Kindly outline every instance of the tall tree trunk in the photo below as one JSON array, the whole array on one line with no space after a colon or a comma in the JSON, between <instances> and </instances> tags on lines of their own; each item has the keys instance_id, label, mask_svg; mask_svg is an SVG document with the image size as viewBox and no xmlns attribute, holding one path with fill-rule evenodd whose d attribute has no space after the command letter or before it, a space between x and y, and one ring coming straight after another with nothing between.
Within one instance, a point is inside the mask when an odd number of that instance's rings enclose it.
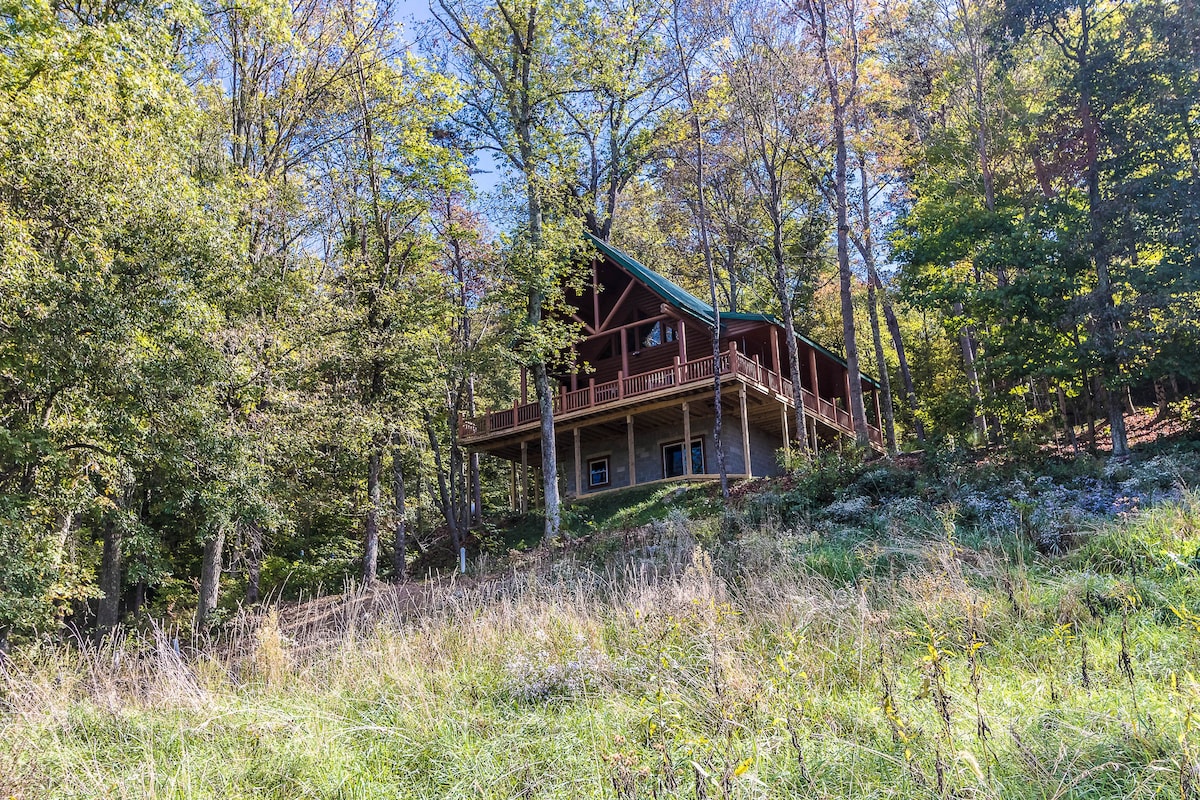
<instances>
[{"instance_id":1,"label":"tall tree trunk","mask_svg":"<svg viewBox=\"0 0 1200 800\"><path fill-rule=\"evenodd\" d=\"M554 427L554 394L550 384L548 371L544 360L533 364L533 375L541 419L540 431L541 441L543 500L545 519L544 533L548 541L554 541L559 534L561 527L561 514L556 452L556 437Z\"/></svg>"},{"instance_id":2,"label":"tall tree trunk","mask_svg":"<svg viewBox=\"0 0 1200 800\"><path fill-rule=\"evenodd\" d=\"M114 630L119 621L119 614L122 584L122 549L123 533L121 525L110 515L105 522L104 528L102 557L99 584L101 595L98 606L96 628L97 644Z\"/></svg>"},{"instance_id":3,"label":"tall tree trunk","mask_svg":"<svg viewBox=\"0 0 1200 800\"><path fill-rule=\"evenodd\" d=\"M426 432L435 461L439 493L444 517L451 534L453 546L456 551L463 546L463 533L458 516L457 505L451 491L445 468L440 445L438 441L432 416L426 410L425 415Z\"/></svg>"},{"instance_id":4,"label":"tall tree trunk","mask_svg":"<svg viewBox=\"0 0 1200 800\"><path fill-rule=\"evenodd\" d=\"M263 531L257 523L251 523L248 529L249 537L249 544L247 552L247 581L246 600L250 605L259 602L261 589L261 571L264 545L263 538Z\"/></svg>"},{"instance_id":5,"label":"tall tree trunk","mask_svg":"<svg viewBox=\"0 0 1200 800\"><path fill-rule=\"evenodd\" d=\"M540 442L541 446L544 518L544 537L548 542L557 539L561 529L561 506L558 482L556 435L554 427L554 394L545 360L540 358L531 365L540 419ZM531 247L534 254L538 253L543 246L541 199L536 184L536 177L530 174L527 178L527 199ZM536 289L529 294L527 320L531 328L542 324L544 296ZM527 130L525 135L528 140L530 135Z\"/></svg>"},{"instance_id":6,"label":"tall tree trunk","mask_svg":"<svg viewBox=\"0 0 1200 800\"><path fill-rule=\"evenodd\" d=\"M872 282L868 282L868 302L870 322L880 385L880 398L886 443L889 454L894 455L898 452L895 430L894 410L889 371L886 363L878 311L878 304L875 287Z\"/></svg>"},{"instance_id":7,"label":"tall tree trunk","mask_svg":"<svg viewBox=\"0 0 1200 800\"><path fill-rule=\"evenodd\" d=\"M1086 174L1091 245L1096 273L1096 283L1093 298L1093 327L1099 334L1106 404L1110 423L1112 454L1116 459L1129 456L1129 449L1121 394L1118 346L1119 327L1111 284L1108 249L1100 182L1100 126L1094 115L1093 88L1095 78L1090 49L1092 7L1088 1L1080 4L1080 40L1078 48L1078 63L1081 76L1081 113L1087 157Z\"/></svg>"},{"instance_id":8,"label":"tall tree trunk","mask_svg":"<svg viewBox=\"0 0 1200 800\"><path fill-rule=\"evenodd\" d=\"M870 281L882 295L882 306L884 317L898 360L898 364L907 402L913 417L914 432L918 441L923 444L925 440L924 426L919 416L919 405L899 323L887 293L877 272L872 271L869 277Z\"/></svg>"},{"instance_id":9,"label":"tall tree trunk","mask_svg":"<svg viewBox=\"0 0 1200 800\"><path fill-rule=\"evenodd\" d=\"M894 411L890 380L885 357L879 319L875 280L876 273L872 219L870 204L873 186L872 177L864 159L858 158L862 209L861 253L868 275L868 309L881 392L883 421L888 452L894 456L897 451L894 418Z\"/></svg>"},{"instance_id":10,"label":"tall tree trunk","mask_svg":"<svg viewBox=\"0 0 1200 800\"><path fill-rule=\"evenodd\" d=\"M793 298L787 273L783 242L783 215L781 205L781 190L776 179L772 175L770 213L772 225L772 256L775 268L776 295L780 303L782 320L786 333L789 373L791 378L794 407L794 433L799 449L803 452L808 451L807 423L803 397L799 348L795 330Z\"/></svg>"},{"instance_id":11,"label":"tall tree trunk","mask_svg":"<svg viewBox=\"0 0 1200 800\"><path fill-rule=\"evenodd\" d=\"M834 200L837 223L837 251L842 322L849 376L849 409L857 443L865 448L869 443L853 308L853 277L850 266L847 185L847 115L855 105L859 75L860 48L857 11L853 3L848 8L847 30L837 32L843 46L849 49L844 62L835 68L836 56L831 52L832 38L829 29L829 0L804 0L799 10L805 17L822 63L832 118L832 129L835 149Z\"/></svg>"},{"instance_id":12,"label":"tall tree trunk","mask_svg":"<svg viewBox=\"0 0 1200 800\"><path fill-rule=\"evenodd\" d=\"M212 612L216 609L219 596L219 582L222 568L223 550L225 538L225 529L220 529L205 540L201 569L199 604L197 612L197 628L202 629L209 623Z\"/></svg>"},{"instance_id":13,"label":"tall tree trunk","mask_svg":"<svg viewBox=\"0 0 1200 800\"><path fill-rule=\"evenodd\" d=\"M482 500L480 466L480 456L478 452L472 451L469 456L469 487L472 507L471 512L471 520L473 524L478 525L482 524ZM475 388L475 375L468 376L467 389L468 413L472 419L477 413L474 386Z\"/></svg>"},{"instance_id":14,"label":"tall tree trunk","mask_svg":"<svg viewBox=\"0 0 1200 800\"><path fill-rule=\"evenodd\" d=\"M377 575L379 543L379 521L382 499L381 477L382 469L382 445L376 440L371 446L368 464L367 495L367 507L364 513L364 528L365 532L364 553L362 565L362 581L367 584L375 582Z\"/></svg>"},{"instance_id":15,"label":"tall tree trunk","mask_svg":"<svg viewBox=\"0 0 1200 800\"><path fill-rule=\"evenodd\" d=\"M407 532L406 503L402 450L398 441L398 437L394 437L391 457L392 461L392 471L395 524L393 549L393 568L394 580L398 583L403 582L406 578Z\"/></svg>"},{"instance_id":16,"label":"tall tree trunk","mask_svg":"<svg viewBox=\"0 0 1200 800\"><path fill-rule=\"evenodd\" d=\"M1060 383L1056 385L1056 392L1059 411L1063 422L1066 441L1072 448L1075 455L1078 455L1079 449L1078 442L1075 433L1073 422L1068 412L1068 407L1065 393Z\"/></svg>"},{"instance_id":17,"label":"tall tree trunk","mask_svg":"<svg viewBox=\"0 0 1200 800\"><path fill-rule=\"evenodd\" d=\"M720 346L720 328L721 324L717 286L716 267L710 239L705 192L705 157L702 127L691 80L690 65L684 49L680 25L680 8L676 1L672 18L675 48L680 61L680 74L683 80L686 101L694 138L695 175L697 196L696 209L702 252L708 276L711 304L714 315L712 333L714 415L713 443L717 461L722 499L728 503L729 495L727 467L722 438L723 413L721 395ZM691 442L684 442L685 458L691 458Z\"/></svg>"},{"instance_id":18,"label":"tall tree trunk","mask_svg":"<svg viewBox=\"0 0 1200 800\"><path fill-rule=\"evenodd\" d=\"M966 378L974 412L974 425L979 436L986 442L988 433L987 421L982 409L982 392L976 364L975 343L970 330L970 326L964 323L959 334L960 350L963 358L964 370ZM953 311L956 316L963 317L965 313L962 302L956 302L953 306Z\"/></svg>"},{"instance_id":19,"label":"tall tree trunk","mask_svg":"<svg viewBox=\"0 0 1200 800\"><path fill-rule=\"evenodd\" d=\"M870 446L862 387L862 380L854 318L852 283L853 279L849 258L849 236L847 186L847 157L845 109L837 91L836 80L831 77L830 86L834 108L835 172L835 187L837 226L837 241L841 310L847 367L850 376L849 389L849 404L856 441L860 446ZM827 71L832 75L830 67Z\"/></svg>"}]
</instances>

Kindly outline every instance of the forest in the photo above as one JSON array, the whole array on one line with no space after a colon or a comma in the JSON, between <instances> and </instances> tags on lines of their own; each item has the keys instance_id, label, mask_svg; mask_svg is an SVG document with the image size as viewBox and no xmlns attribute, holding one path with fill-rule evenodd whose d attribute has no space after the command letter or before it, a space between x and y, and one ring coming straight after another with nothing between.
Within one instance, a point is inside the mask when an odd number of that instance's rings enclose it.
<instances>
[{"instance_id":1,"label":"forest","mask_svg":"<svg viewBox=\"0 0 1200 800\"><path fill-rule=\"evenodd\" d=\"M123 624L150 620L177 635L216 629L256 602L338 593L348 586L410 581L453 567L457 551L508 548L508 466L467 451L458 440L458 418L513 403L524 367L540 401L558 361L581 333L560 311L591 260L584 232L615 245L723 310L770 312L880 381L889 453L1129 460L1135 420L1152 418L1195 429L1200 368L1200 5L1188 0L437 0L420 9L382 0L0 0L0 652L71 637L100 640ZM572 535L549 469L533 528L550 542Z\"/></svg>"}]
</instances>

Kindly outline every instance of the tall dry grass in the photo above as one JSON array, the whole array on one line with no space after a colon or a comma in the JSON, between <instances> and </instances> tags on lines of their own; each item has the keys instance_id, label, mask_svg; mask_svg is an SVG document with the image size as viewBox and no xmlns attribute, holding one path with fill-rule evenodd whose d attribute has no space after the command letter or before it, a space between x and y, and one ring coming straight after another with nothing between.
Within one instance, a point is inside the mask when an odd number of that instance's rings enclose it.
<instances>
[{"instance_id":1,"label":"tall dry grass","mask_svg":"<svg viewBox=\"0 0 1200 800\"><path fill-rule=\"evenodd\" d=\"M1102 558L1074 562L963 544L935 518L924 528L836 541L768 518L719 541L695 522L678 518L643 530L602 561L592 552L545 553L516 570L468 580L351 590L342 596L242 613L216 639L178 643L156 630L114 638L100 647L31 647L0 667L2 792L16 797L257 796L286 797L1194 797L1197 784L1195 716L1200 690L1191 674L1200 630L1175 611L1198 588L1191 572L1142 574L1133 581L1094 572ZM1155 531L1194 524L1194 508L1179 507L1173 517L1156 510ZM852 581L819 565L830 551L854 566ZM1119 530L1096 534L1123 543Z\"/></svg>"}]
</instances>

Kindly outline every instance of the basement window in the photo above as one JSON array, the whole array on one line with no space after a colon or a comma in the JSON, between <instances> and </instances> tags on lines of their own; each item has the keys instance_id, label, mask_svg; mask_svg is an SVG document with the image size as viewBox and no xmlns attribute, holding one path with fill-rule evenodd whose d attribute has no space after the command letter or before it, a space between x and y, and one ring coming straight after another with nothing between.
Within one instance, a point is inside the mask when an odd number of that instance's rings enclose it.
<instances>
[{"instance_id":1,"label":"basement window","mask_svg":"<svg viewBox=\"0 0 1200 800\"><path fill-rule=\"evenodd\" d=\"M603 458L595 459L588 461L589 479L589 486L592 488L600 487L609 485L609 459L605 457Z\"/></svg>"},{"instance_id":2,"label":"basement window","mask_svg":"<svg viewBox=\"0 0 1200 800\"><path fill-rule=\"evenodd\" d=\"M664 445L662 446L664 478L678 477L685 474L684 461L684 446L682 441ZM705 463L703 439L697 438L692 440L691 450L692 474L705 474Z\"/></svg>"}]
</instances>

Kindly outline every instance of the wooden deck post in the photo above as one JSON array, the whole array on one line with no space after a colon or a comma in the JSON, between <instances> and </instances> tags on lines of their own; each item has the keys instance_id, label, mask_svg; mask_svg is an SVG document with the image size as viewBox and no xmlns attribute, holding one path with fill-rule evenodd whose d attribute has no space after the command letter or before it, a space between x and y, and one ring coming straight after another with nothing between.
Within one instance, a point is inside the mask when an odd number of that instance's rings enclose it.
<instances>
[{"instance_id":1,"label":"wooden deck post","mask_svg":"<svg viewBox=\"0 0 1200 800\"><path fill-rule=\"evenodd\" d=\"M786 404L780 404L780 414L783 437L783 444L785 456L785 461L790 469L791 459L791 453L788 409Z\"/></svg>"},{"instance_id":2,"label":"wooden deck post","mask_svg":"<svg viewBox=\"0 0 1200 800\"><path fill-rule=\"evenodd\" d=\"M629 370L628 337L628 329L623 327L618 330L621 342L621 370L624 374L628 374Z\"/></svg>"},{"instance_id":3,"label":"wooden deck post","mask_svg":"<svg viewBox=\"0 0 1200 800\"><path fill-rule=\"evenodd\" d=\"M843 373L844 377L844 386L846 406L846 411L849 412L851 405L850 399L851 395L849 370L848 369ZM854 430L855 421L851 413L849 416L849 426L850 430Z\"/></svg>"},{"instance_id":4,"label":"wooden deck post","mask_svg":"<svg viewBox=\"0 0 1200 800\"><path fill-rule=\"evenodd\" d=\"M574 465L575 493L576 497L582 497L583 493L582 485L581 438L581 427L577 425L574 429Z\"/></svg>"},{"instance_id":5,"label":"wooden deck post","mask_svg":"<svg viewBox=\"0 0 1200 800\"><path fill-rule=\"evenodd\" d=\"M820 392L817 368L816 351L810 347L808 352L809 358L809 365L811 376L812 386L811 390L814 396L819 400L821 396ZM818 402L818 414L820 407Z\"/></svg>"},{"instance_id":6,"label":"wooden deck post","mask_svg":"<svg viewBox=\"0 0 1200 800\"><path fill-rule=\"evenodd\" d=\"M528 513L529 507L529 485L528 476L529 472L528 441L521 441L521 465L519 509L520 513L524 514Z\"/></svg>"},{"instance_id":7,"label":"wooden deck post","mask_svg":"<svg viewBox=\"0 0 1200 800\"><path fill-rule=\"evenodd\" d=\"M618 399L624 399L625 390L624 383L624 377L625 373L624 370L619 370L617 375L618 391Z\"/></svg>"},{"instance_id":8,"label":"wooden deck post","mask_svg":"<svg viewBox=\"0 0 1200 800\"><path fill-rule=\"evenodd\" d=\"M626 415L629 478L629 486L636 486L636 464L633 419L632 415Z\"/></svg>"},{"instance_id":9,"label":"wooden deck post","mask_svg":"<svg viewBox=\"0 0 1200 800\"><path fill-rule=\"evenodd\" d=\"M678 386L683 383L683 373L682 371L680 358L677 354L674 358L673 366L674 366L675 385Z\"/></svg>"},{"instance_id":10,"label":"wooden deck post","mask_svg":"<svg viewBox=\"0 0 1200 800\"><path fill-rule=\"evenodd\" d=\"M688 360L686 341L686 330L685 319L679 318L677 330L679 343L679 353L680 361L686 364Z\"/></svg>"},{"instance_id":11,"label":"wooden deck post","mask_svg":"<svg viewBox=\"0 0 1200 800\"><path fill-rule=\"evenodd\" d=\"M770 341L772 368L775 373L782 378L783 374L781 364L781 356L778 332L779 328L773 325L770 330ZM780 393L782 393L782 380L780 383Z\"/></svg>"},{"instance_id":12,"label":"wooden deck post","mask_svg":"<svg viewBox=\"0 0 1200 800\"><path fill-rule=\"evenodd\" d=\"M729 345L729 364L730 374L734 375L738 374L737 345L736 341L731 341Z\"/></svg>"},{"instance_id":13,"label":"wooden deck post","mask_svg":"<svg viewBox=\"0 0 1200 800\"><path fill-rule=\"evenodd\" d=\"M751 463L751 457L749 431L747 412L746 388L744 383L739 383L739 396L741 429L743 450L744 472L747 478L753 477L753 473Z\"/></svg>"},{"instance_id":14,"label":"wooden deck post","mask_svg":"<svg viewBox=\"0 0 1200 800\"><path fill-rule=\"evenodd\" d=\"M518 511L517 480L517 469L516 462L510 462L510 510L514 513Z\"/></svg>"},{"instance_id":15,"label":"wooden deck post","mask_svg":"<svg viewBox=\"0 0 1200 800\"><path fill-rule=\"evenodd\" d=\"M692 438L689 403L685 401L682 405L684 442L683 446L684 472L685 477L693 474L692 466L691 447Z\"/></svg>"}]
</instances>

